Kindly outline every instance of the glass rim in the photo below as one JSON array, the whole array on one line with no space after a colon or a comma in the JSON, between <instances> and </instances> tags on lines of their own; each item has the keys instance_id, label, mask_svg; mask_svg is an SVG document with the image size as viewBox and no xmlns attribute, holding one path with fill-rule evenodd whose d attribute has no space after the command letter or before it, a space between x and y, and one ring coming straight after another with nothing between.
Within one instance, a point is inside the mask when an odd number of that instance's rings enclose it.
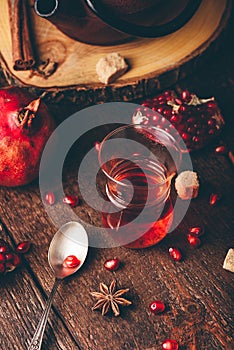
<instances>
[{"instance_id":1,"label":"glass rim","mask_svg":"<svg viewBox=\"0 0 234 350\"><path fill-rule=\"evenodd\" d=\"M129 184L124 183L113 178L108 172L103 169L103 164L105 164L106 163L102 162L101 155L103 147L103 146L107 140L108 141L114 135L126 129L136 129L141 128L146 129L150 132L151 129L156 130L168 137L174 144L178 145L178 149L181 153L181 150L178 143L173 136L166 131L162 129L155 126L147 126L140 124L127 124L116 128L110 132L104 137L99 146L98 156L98 160L101 170L109 179L117 184L121 184L120 185L128 188ZM149 189L155 188L161 186L166 183L170 183L169 178L170 180L170 175L169 177L165 176L165 179L154 185L149 185ZM161 163L161 168L166 172L167 170L165 166ZM141 188L143 186L134 186L137 188ZM122 138L124 137L120 137L118 138Z\"/></svg>"}]
</instances>

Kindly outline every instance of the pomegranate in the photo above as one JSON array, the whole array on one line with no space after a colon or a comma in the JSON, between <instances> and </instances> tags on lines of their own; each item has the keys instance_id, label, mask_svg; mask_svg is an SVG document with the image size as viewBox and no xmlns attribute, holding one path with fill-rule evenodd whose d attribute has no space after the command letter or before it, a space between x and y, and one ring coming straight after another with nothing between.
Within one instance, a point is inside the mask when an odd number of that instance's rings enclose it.
<instances>
[{"instance_id":1,"label":"pomegranate","mask_svg":"<svg viewBox=\"0 0 234 350\"><path fill-rule=\"evenodd\" d=\"M79 203L79 198L77 196L73 195L68 195L63 198L63 203L70 205L72 208L76 207Z\"/></svg>"},{"instance_id":2,"label":"pomegranate","mask_svg":"<svg viewBox=\"0 0 234 350\"><path fill-rule=\"evenodd\" d=\"M165 305L164 302L163 302L159 300L154 300L156 301L151 302L150 307L150 311L154 314L158 314L162 313L165 309Z\"/></svg>"},{"instance_id":3,"label":"pomegranate","mask_svg":"<svg viewBox=\"0 0 234 350\"><path fill-rule=\"evenodd\" d=\"M0 239L0 274L5 274L13 271L22 264L22 260L21 256L28 252L32 244L28 241L23 241L18 244L15 250L13 250L11 246L5 241L2 239Z\"/></svg>"},{"instance_id":4,"label":"pomegranate","mask_svg":"<svg viewBox=\"0 0 234 350\"><path fill-rule=\"evenodd\" d=\"M78 267L81 263L81 261L74 255L70 255L66 257L63 262L63 266L66 268L73 268Z\"/></svg>"},{"instance_id":5,"label":"pomegranate","mask_svg":"<svg viewBox=\"0 0 234 350\"><path fill-rule=\"evenodd\" d=\"M48 111L47 107L39 98L37 99L28 92L18 87L10 87L0 90L0 151L1 155L0 162L0 185L12 187L24 185L29 183L38 176L39 166L41 155L44 147L55 126L54 122Z\"/></svg>"},{"instance_id":6,"label":"pomegranate","mask_svg":"<svg viewBox=\"0 0 234 350\"><path fill-rule=\"evenodd\" d=\"M53 205L55 202L55 196L53 192L47 192L45 196L45 202L49 205Z\"/></svg>"},{"instance_id":7,"label":"pomegranate","mask_svg":"<svg viewBox=\"0 0 234 350\"><path fill-rule=\"evenodd\" d=\"M199 247L201 244L201 240L197 237L194 236L190 234L188 234L187 237L188 242L191 247L192 248L194 249Z\"/></svg>"},{"instance_id":8,"label":"pomegranate","mask_svg":"<svg viewBox=\"0 0 234 350\"><path fill-rule=\"evenodd\" d=\"M199 237L205 234L205 229L204 225L199 225L201 226L194 226L189 228L189 234L195 237Z\"/></svg>"},{"instance_id":9,"label":"pomegranate","mask_svg":"<svg viewBox=\"0 0 234 350\"><path fill-rule=\"evenodd\" d=\"M215 153L221 155L228 153L227 147L224 145L219 145L221 146L217 146L215 149Z\"/></svg>"},{"instance_id":10,"label":"pomegranate","mask_svg":"<svg viewBox=\"0 0 234 350\"><path fill-rule=\"evenodd\" d=\"M178 342L175 340L170 339L166 339L163 343L162 345L162 349L165 350L178 350L179 348Z\"/></svg>"},{"instance_id":11,"label":"pomegranate","mask_svg":"<svg viewBox=\"0 0 234 350\"><path fill-rule=\"evenodd\" d=\"M224 124L224 121L217 103L214 98L202 99L187 90L181 92L180 96L176 95L174 91L165 91L161 94L151 99L148 99L142 103L142 107L138 107L132 118L133 123L159 127L164 129L176 137L178 132L183 140L189 152L200 149L209 143L220 131Z\"/></svg>"},{"instance_id":12,"label":"pomegranate","mask_svg":"<svg viewBox=\"0 0 234 350\"><path fill-rule=\"evenodd\" d=\"M177 248L175 248L171 247L170 249L169 247L169 253L171 257L174 261L181 261L182 257L182 255L181 251Z\"/></svg>"},{"instance_id":13,"label":"pomegranate","mask_svg":"<svg viewBox=\"0 0 234 350\"><path fill-rule=\"evenodd\" d=\"M119 268L120 262L118 258L112 258L114 259L109 259L104 262L104 267L109 271L115 271Z\"/></svg>"},{"instance_id":14,"label":"pomegranate","mask_svg":"<svg viewBox=\"0 0 234 350\"><path fill-rule=\"evenodd\" d=\"M220 201L221 197L222 196L218 193L211 193L209 201L210 206L216 206L217 202Z\"/></svg>"}]
</instances>

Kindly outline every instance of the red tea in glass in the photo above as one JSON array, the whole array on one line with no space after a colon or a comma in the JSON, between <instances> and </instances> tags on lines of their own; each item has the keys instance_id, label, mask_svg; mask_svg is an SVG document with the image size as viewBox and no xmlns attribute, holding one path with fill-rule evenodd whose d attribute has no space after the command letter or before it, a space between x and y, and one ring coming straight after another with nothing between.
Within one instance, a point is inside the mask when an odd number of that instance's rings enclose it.
<instances>
[{"instance_id":1,"label":"red tea in glass","mask_svg":"<svg viewBox=\"0 0 234 350\"><path fill-rule=\"evenodd\" d=\"M168 134L161 129L144 127L138 128L132 125L128 125L115 130L104 139L100 146L99 159L102 170L106 176L106 193L108 200L102 209L102 218L103 226L108 229L112 239L119 244L131 248L145 248L156 244L162 240L166 235L172 223L173 215L173 208L170 196L171 177L175 175L177 163L180 162L180 152L174 139Z\"/></svg>"}]
</instances>

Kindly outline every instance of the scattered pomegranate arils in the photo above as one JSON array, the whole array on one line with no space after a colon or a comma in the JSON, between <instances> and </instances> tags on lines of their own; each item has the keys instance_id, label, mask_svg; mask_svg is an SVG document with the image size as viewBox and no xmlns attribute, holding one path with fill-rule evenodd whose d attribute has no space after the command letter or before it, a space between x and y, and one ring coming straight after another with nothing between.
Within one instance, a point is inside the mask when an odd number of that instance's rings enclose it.
<instances>
[{"instance_id":1,"label":"scattered pomegranate arils","mask_svg":"<svg viewBox=\"0 0 234 350\"><path fill-rule=\"evenodd\" d=\"M142 109L138 108L133 116L132 121L133 123L159 127L163 128L164 124L160 119L160 115L155 114L158 112L168 120L177 130L181 136L189 152L190 151L197 150L203 147L211 141L220 131L224 124L224 120L221 114L221 112L214 98L202 99L187 90L183 90L179 96L173 91L167 91L151 99L148 99L142 103ZM171 129L172 136L178 136L176 132ZM157 124L155 121L155 115L157 115ZM139 113L141 113L141 119Z\"/></svg>"},{"instance_id":2,"label":"scattered pomegranate arils","mask_svg":"<svg viewBox=\"0 0 234 350\"><path fill-rule=\"evenodd\" d=\"M0 242L0 253L4 253L9 251L9 246L6 242L1 239Z\"/></svg>"},{"instance_id":3,"label":"scattered pomegranate arils","mask_svg":"<svg viewBox=\"0 0 234 350\"><path fill-rule=\"evenodd\" d=\"M45 196L45 202L49 205L53 205L55 202L55 196L53 192L47 192Z\"/></svg>"},{"instance_id":4,"label":"scattered pomegranate arils","mask_svg":"<svg viewBox=\"0 0 234 350\"><path fill-rule=\"evenodd\" d=\"M162 349L165 350L178 350L179 348L178 342L175 340L170 339L166 339L163 343L162 345Z\"/></svg>"},{"instance_id":5,"label":"scattered pomegranate arils","mask_svg":"<svg viewBox=\"0 0 234 350\"><path fill-rule=\"evenodd\" d=\"M22 241L24 242L19 243L16 248L16 251L19 253L24 254L28 252L31 246L31 242L27 241Z\"/></svg>"},{"instance_id":6,"label":"scattered pomegranate arils","mask_svg":"<svg viewBox=\"0 0 234 350\"><path fill-rule=\"evenodd\" d=\"M182 257L182 255L181 251L177 248L169 248L169 253L172 259L176 261L181 261Z\"/></svg>"},{"instance_id":7,"label":"scattered pomegranate arils","mask_svg":"<svg viewBox=\"0 0 234 350\"><path fill-rule=\"evenodd\" d=\"M2 253L0 253L0 263L6 262L5 261L5 255Z\"/></svg>"},{"instance_id":8,"label":"scattered pomegranate arils","mask_svg":"<svg viewBox=\"0 0 234 350\"><path fill-rule=\"evenodd\" d=\"M5 256L5 261L8 262L13 260L13 254L11 253L6 253Z\"/></svg>"},{"instance_id":9,"label":"scattered pomegranate arils","mask_svg":"<svg viewBox=\"0 0 234 350\"><path fill-rule=\"evenodd\" d=\"M104 262L104 267L109 271L116 271L119 267L120 263L119 259L115 258L113 259L109 259Z\"/></svg>"},{"instance_id":10,"label":"scattered pomegranate arils","mask_svg":"<svg viewBox=\"0 0 234 350\"><path fill-rule=\"evenodd\" d=\"M204 235L205 231L205 230L204 226L193 226L195 227L190 227L189 230L189 234L195 237L199 237L203 235Z\"/></svg>"},{"instance_id":11,"label":"scattered pomegranate arils","mask_svg":"<svg viewBox=\"0 0 234 350\"><path fill-rule=\"evenodd\" d=\"M68 268L74 268L78 267L81 263L81 261L74 255L69 255L71 256L67 256L64 260L63 263L63 267Z\"/></svg>"},{"instance_id":12,"label":"scattered pomegranate arils","mask_svg":"<svg viewBox=\"0 0 234 350\"><path fill-rule=\"evenodd\" d=\"M219 155L222 155L227 153L228 151L226 146L222 145L219 146L215 148L215 153Z\"/></svg>"},{"instance_id":13,"label":"scattered pomegranate arils","mask_svg":"<svg viewBox=\"0 0 234 350\"><path fill-rule=\"evenodd\" d=\"M27 253L29 249L31 245L32 244L28 241L24 241L18 244L18 245L15 250L15 251L12 249L8 243L1 239L0 242L0 247L4 248L2 253L1 251L0 254L0 274L12 272L14 270L22 264L22 261L21 254Z\"/></svg>"},{"instance_id":14,"label":"scattered pomegranate arils","mask_svg":"<svg viewBox=\"0 0 234 350\"><path fill-rule=\"evenodd\" d=\"M201 244L201 240L197 237L194 236L190 234L188 234L187 237L188 242L191 247L195 249L196 248L198 248Z\"/></svg>"},{"instance_id":15,"label":"scattered pomegranate arils","mask_svg":"<svg viewBox=\"0 0 234 350\"><path fill-rule=\"evenodd\" d=\"M216 193L211 193L209 201L209 203L211 206L215 206L216 205L219 200L220 202L221 197L220 194Z\"/></svg>"},{"instance_id":16,"label":"scattered pomegranate arils","mask_svg":"<svg viewBox=\"0 0 234 350\"><path fill-rule=\"evenodd\" d=\"M79 198L76 196L72 195L68 195L63 198L63 203L67 204L71 206L73 208L77 206L79 202Z\"/></svg>"},{"instance_id":17,"label":"scattered pomegranate arils","mask_svg":"<svg viewBox=\"0 0 234 350\"><path fill-rule=\"evenodd\" d=\"M165 305L162 301L158 300L151 302L150 306L148 307L150 307L150 311L155 314L159 314L163 312L165 309Z\"/></svg>"}]
</instances>

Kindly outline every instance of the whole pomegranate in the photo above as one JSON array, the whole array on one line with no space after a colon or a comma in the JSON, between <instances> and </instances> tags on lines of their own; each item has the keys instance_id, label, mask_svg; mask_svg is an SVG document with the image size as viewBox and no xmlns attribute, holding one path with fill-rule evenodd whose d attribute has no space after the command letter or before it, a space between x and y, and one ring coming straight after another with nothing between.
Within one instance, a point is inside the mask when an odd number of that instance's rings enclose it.
<instances>
[{"instance_id":1,"label":"whole pomegranate","mask_svg":"<svg viewBox=\"0 0 234 350\"><path fill-rule=\"evenodd\" d=\"M39 98L37 99L28 92L18 87L9 87L0 90L0 179L0 185L12 187L17 186L24 185L29 183L38 176L39 166L41 156L44 146L55 127L55 123L50 115L46 106Z\"/></svg>"}]
</instances>

